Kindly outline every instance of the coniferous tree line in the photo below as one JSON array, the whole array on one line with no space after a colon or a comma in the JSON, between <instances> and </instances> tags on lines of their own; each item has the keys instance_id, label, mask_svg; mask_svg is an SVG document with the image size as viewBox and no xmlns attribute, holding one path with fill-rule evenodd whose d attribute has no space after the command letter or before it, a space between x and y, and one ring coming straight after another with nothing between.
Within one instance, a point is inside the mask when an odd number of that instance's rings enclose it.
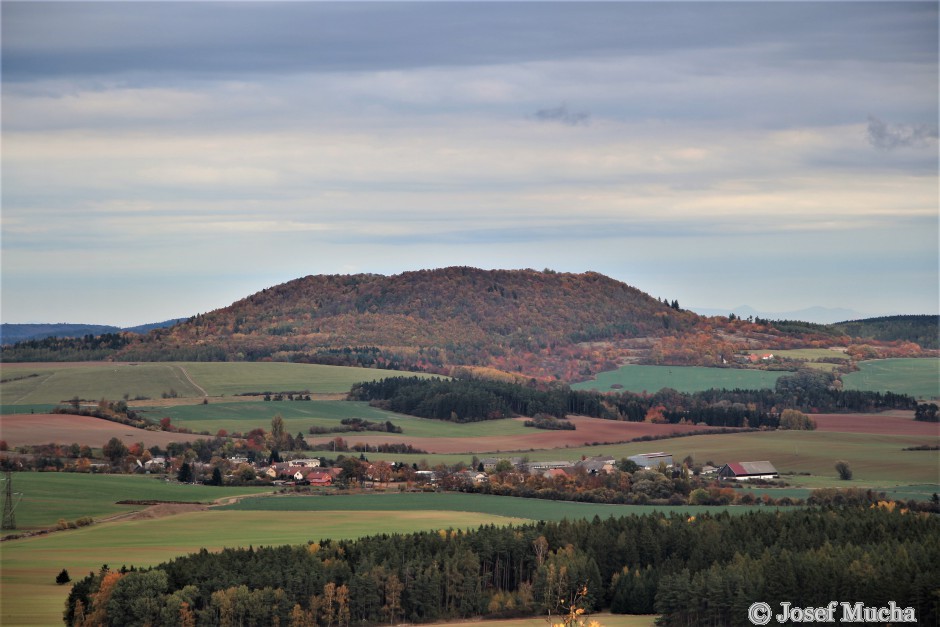
<instances>
[{"instance_id":1,"label":"coniferous tree line","mask_svg":"<svg viewBox=\"0 0 940 627\"><path fill-rule=\"evenodd\" d=\"M539 413L561 418L568 414L638 422L647 420L652 409L661 408L662 418L668 423L690 422L719 427L777 428L780 423L779 415L787 408L808 412L862 412L889 409L915 409L918 403L911 397L901 394L838 389L830 373L806 370L779 377L774 389L744 390L713 389L689 394L666 388L652 394L639 394L626 391L611 393L572 390L566 386L529 386L483 379L420 379L416 377L395 377L357 384L350 390L349 399L367 401L386 410L422 417L465 422L504 418L516 415L532 417Z\"/></svg>"},{"instance_id":2,"label":"coniferous tree line","mask_svg":"<svg viewBox=\"0 0 940 627\"><path fill-rule=\"evenodd\" d=\"M830 326L844 334L852 337L867 338L884 341L907 341L916 343L925 349L935 349L940 348L940 335L938 331L940 327L940 315L903 315L881 317L837 323Z\"/></svg>"},{"instance_id":3,"label":"coniferous tree line","mask_svg":"<svg viewBox=\"0 0 940 627\"><path fill-rule=\"evenodd\" d=\"M481 379L451 379L407 377L393 377L371 382L364 382L354 385L349 394L349 399L369 401L378 406L391 411L428 418L466 422L505 418L516 415L533 417L540 413L562 418L567 412L567 389L544 390L504 382Z\"/></svg>"},{"instance_id":4,"label":"coniferous tree line","mask_svg":"<svg viewBox=\"0 0 940 627\"><path fill-rule=\"evenodd\" d=\"M26 362L73 361L93 361L105 359L130 344L134 336L121 333L104 333L99 335L87 334L78 338L54 337L22 341L2 348L2 361L7 362Z\"/></svg>"},{"instance_id":5,"label":"coniferous tree line","mask_svg":"<svg viewBox=\"0 0 940 627\"><path fill-rule=\"evenodd\" d=\"M617 518L537 523L516 527L485 526L470 532L447 530L406 535L384 534L356 540L324 541L307 545L202 551L146 570L101 570L78 581L71 590L63 617L67 625L335 625L341 626L454 620L459 618L557 614L586 588L581 604L588 612L608 608L617 613L661 613L664 625L747 625L747 606L756 601L820 607L833 600L883 607L891 600L901 607L914 607L919 624L937 624L939 600L935 593L940 585L940 519L877 507L694 516L655 514Z\"/></svg>"}]
</instances>

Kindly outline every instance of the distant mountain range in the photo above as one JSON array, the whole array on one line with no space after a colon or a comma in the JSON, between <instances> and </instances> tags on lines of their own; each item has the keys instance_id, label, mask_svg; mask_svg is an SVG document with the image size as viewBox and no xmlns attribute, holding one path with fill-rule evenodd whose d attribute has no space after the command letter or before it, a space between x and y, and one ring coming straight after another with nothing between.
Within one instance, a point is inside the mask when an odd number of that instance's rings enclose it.
<instances>
[{"instance_id":1,"label":"distant mountain range","mask_svg":"<svg viewBox=\"0 0 940 627\"><path fill-rule=\"evenodd\" d=\"M723 309L695 307L690 308L701 316L727 316L732 313L741 318L756 317L769 320L785 320L809 322L819 324L827 324L864 319L871 316L850 309L840 308L830 308L818 306L798 310L779 312L760 311L748 305L742 305L729 309Z\"/></svg>"},{"instance_id":2,"label":"distant mountain range","mask_svg":"<svg viewBox=\"0 0 940 627\"><path fill-rule=\"evenodd\" d=\"M128 332L144 334L153 329L170 327L188 318L179 318L160 322L128 327L119 327L107 325L60 323L36 324L24 324L6 323L0 324L0 344L9 345L28 340L39 340L52 337L69 338L77 338L92 335L96 336L109 333Z\"/></svg>"}]
</instances>

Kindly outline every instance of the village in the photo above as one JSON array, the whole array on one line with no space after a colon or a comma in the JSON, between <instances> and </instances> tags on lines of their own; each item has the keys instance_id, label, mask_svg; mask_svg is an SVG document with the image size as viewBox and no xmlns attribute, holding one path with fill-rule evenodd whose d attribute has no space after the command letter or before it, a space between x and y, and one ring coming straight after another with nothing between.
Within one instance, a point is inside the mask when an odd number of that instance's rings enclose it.
<instances>
[{"instance_id":1,"label":"village","mask_svg":"<svg viewBox=\"0 0 940 627\"><path fill-rule=\"evenodd\" d=\"M401 491L463 491L557 499L614 502L687 502L691 499L707 504L712 500L729 500L729 486L747 481L774 485L781 475L770 461L731 462L718 466L707 463L699 466L686 459L677 464L669 452L651 452L619 460L610 455L586 456L578 460L533 461L523 456L473 458L469 464L459 463L453 466L380 462L369 462L364 454L332 460L317 458L301 458L254 465L255 482L269 482L272 486L288 490L327 488L386 490L394 486ZM197 463L191 469L191 477L205 476L210 470ZM244 469L249 459L242 457L228 460L229 464Z\"/></svg>"}]
</instances>

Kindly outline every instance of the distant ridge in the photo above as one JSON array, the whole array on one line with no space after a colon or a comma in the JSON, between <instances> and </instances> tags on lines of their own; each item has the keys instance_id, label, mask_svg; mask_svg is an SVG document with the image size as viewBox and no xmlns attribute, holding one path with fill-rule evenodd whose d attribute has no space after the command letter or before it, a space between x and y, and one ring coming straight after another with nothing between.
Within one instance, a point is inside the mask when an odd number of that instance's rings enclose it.
<instances>
[{"instance_id":1,"label":"distant ridge","mask_svg":"<svg viewBox=\"0 0 940 627\"><path fill-rule=\"evenodd\" d=\"M38 340L54 337L65 338L77 338L92 335L96 336L108 333L128 332L141 334L146 333L153 329L171 326L187 319L180 318L160 322L124 328L108 325L61 323L35 324L3 323L0 327L0 342L4 345L11 345L21 341Z\"/></svg>"}]
</instances>

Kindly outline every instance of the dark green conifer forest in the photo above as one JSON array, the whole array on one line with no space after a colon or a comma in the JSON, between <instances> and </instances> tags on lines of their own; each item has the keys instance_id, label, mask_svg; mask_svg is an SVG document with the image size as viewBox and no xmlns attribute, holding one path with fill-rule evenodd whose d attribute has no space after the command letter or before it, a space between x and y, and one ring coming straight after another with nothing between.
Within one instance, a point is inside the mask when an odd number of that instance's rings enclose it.
<instances>
[{"instance_id":1,"label":"dark green conifer forest","mask_svg":"<svg viewBox=\"0 0 940 627\"><path fill-rule=\"evenodd\" d=\"M940 520L935 516L876 506L868 508L822 508L698 516L652 514L617 518L482 527L474 531L444 530L403 535L379 535L352 541L323 541L306 545L228 549L218 553L203 551L145 570L100 570L74 584L63 618L71 626L93 617L96 624L231 625L372 625L564 613L574 597L587 612L608 609L616 613L661 613L661 625L746 625L749 604L758 601L820 607L834 600L882 607L892 602L915 610L919 624L936 624L940 614Z\"/></svg>"}]
</instances>

